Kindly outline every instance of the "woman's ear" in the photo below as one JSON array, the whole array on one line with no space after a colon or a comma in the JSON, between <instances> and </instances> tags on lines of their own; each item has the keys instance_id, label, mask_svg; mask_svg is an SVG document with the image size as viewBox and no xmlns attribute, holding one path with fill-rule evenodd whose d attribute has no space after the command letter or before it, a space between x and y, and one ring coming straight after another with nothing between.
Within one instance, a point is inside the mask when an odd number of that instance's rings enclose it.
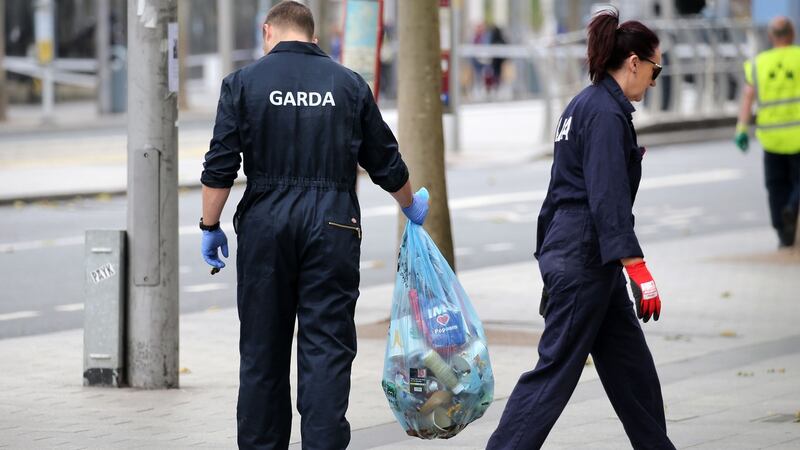
<instances>
[{"instance_id":1,"label":"woman's ear","mask_svg":"<svg viewBox=\"0 0 800 450\"><path fill-rule=\"evenodd\" d=\"M629 66L632 72L636 75L638 68L639 59L637 55L634 54L629 57Z\"/></svg>"}]
</instances>

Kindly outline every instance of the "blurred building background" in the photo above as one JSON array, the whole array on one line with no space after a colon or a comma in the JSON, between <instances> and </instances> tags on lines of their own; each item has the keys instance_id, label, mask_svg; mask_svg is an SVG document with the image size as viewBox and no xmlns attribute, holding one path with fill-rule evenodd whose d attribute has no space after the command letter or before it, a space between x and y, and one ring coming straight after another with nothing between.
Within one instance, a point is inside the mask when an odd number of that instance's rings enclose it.
<instances>
[{"instance_id":1,"label":"blurred building background","mask_svg":"<svg viewBox=\"0 0 800 450\"><path fill-rule=\"evenodd\" d=\"M607 4L591 0L463 0L457 26L460 47L457 79L463 103L565 97L587 81L581 76L585 25L593 13ZM102 112L123 112L125 103L126 0L5 0L4 67L7 73L5 88L10 104L35 104L41 102L43 77L36 44L36 9L51 4L53 20L55 102L101 99L101 90L110 98ZM742 60L766 45L765 35L756 31L776 14L785 14L800 21L800 2L789 0L619 0L610 2L621 10L622 20L639 19L648 22L659 32L667 58L664 82L654 109L676 109L674 91L684 88L683 82L697 85L700 78L714 85L713 90L687 94L700 98L735 100ZM180 0L181 23L188 25L182 46L185 87L193 103L212 107L225 68L245 65L261 56L261 25L267 10L277 0L231 0L228 41L219 33L221 0ZM381 104L391 106L398 93L395 62L397 39L395 24L398 0L384 0L385 33L381 57ZM341 55L343 0L307 0L317 17L320 46L336 59ZM548 79L553 67L563 70L557 84ZM232 52L220 52L223 42L232 42ZM106 26L97 29L99 15L105 16ZM108 55L106 64L98 64L98 54ZM108 42L109 48L101 48L101 42ZM682 107L694 110L691 102Z\"/></svg>"}]
</instances>

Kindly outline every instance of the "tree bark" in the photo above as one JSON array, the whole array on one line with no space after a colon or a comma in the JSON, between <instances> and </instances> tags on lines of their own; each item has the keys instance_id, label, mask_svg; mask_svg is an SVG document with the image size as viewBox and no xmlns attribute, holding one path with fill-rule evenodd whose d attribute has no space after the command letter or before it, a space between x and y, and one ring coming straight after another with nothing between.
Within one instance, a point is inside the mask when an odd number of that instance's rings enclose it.
<instances>
[{"instance_id":1,"label":"tree bark","mask_svg":"<svg viewBox=\"0 0 800 450\"><path fill-rule=\"evenodd\" d=\"M430 193L430 211L424 226L455 271L455 266L450 217L447 198L442 118L441 85L442 80L439 26L439 0L405 0L398 3L399 61L398 107L399 117L399 136L400 148L410 171L413 188L427 187ZM405 217L400 217L401 230L405 223Z\"/></svg>"}]
</instances>

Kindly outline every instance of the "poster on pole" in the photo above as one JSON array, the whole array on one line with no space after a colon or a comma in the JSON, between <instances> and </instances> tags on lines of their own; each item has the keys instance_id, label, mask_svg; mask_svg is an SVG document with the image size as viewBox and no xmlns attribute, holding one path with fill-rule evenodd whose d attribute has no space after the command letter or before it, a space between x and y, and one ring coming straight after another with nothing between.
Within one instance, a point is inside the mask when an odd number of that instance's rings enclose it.
<instances>
[{"instance_id":1,"label":"poster on pole","mask_svg":"<svg viewBox=\"0 0 800 450\"><path fill-rule=\"evenodd\" d=\"M343 0L344 12L343 16L342 59L342 64L360 74L368 83L377 102L379 94L380 72L380 55L383 33L383 0Z\"/></svg>"}]
</instances>

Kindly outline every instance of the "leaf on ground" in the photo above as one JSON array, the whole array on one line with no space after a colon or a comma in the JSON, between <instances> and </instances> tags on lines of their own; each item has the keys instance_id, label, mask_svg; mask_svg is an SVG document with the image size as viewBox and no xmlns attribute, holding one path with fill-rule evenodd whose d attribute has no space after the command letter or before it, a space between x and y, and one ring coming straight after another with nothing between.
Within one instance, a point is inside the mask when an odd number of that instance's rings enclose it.
<instances>
[{"instance_id":1,"label":"leaf on ground","mask_svg":"<svg viewBox=\"0 0 800 450\"><path fill-rule=\"evenodd\" d=\"M725 298L726 299L732 297L732 293L729 291L725 291L721 293L721 298Z\"/></svg>"},{"instance_id":2,"label":"leaf on ground","mask_svg":"<svg viewBox=\"0 0 800 450\"><path fill-rule=\"evenodd\" d=\"M207 308L206 311L211 312L215 312L220 310L220 308L218 306L214 305Z\"/></svg>"},{"instance_id":3,"label":"leaf on ground","mask_svg":"<svg viewBox=\"0 0 800 450\"><path fill-rule=\"evenodd\" d=\"M192 373L190 369L186 367L181 367L179 371L180 374L190 374Z\"/></svg>"},{"instance_id":4,"label":"leaf on ground","mask_svg":"<svg viewBox=\"0 0 800 450\"><path fill-rule=\"evenodd\" d=\"M722 337L736 337L737 335L737 333L735 331L731 330L725 330L720 333L721 338Z\"/></svg>"},{"instance_id":5,"label":"leaf on ground","mask_svg":"<svg viewBox=\"0 0 800 450\"><path fill-rule=\"evenodd\" d=\"M374 260L367 263L364 268L375 269L377 269L385 267L385 261L381 260Z\"/></svg>"},{"instance_id":6,"label":"leaf on ground","mask_svg":"<svg viewBox=\"0 0 800 450\"><path fill-rule=\"evenodd\" d=\"M748 371L739 371L737 374L737 376L742 377L752 377L755 375L754 372Z\"/></svg>"},{"instance_id":7,"label":"leaf on ground","mask_svg":"<svg viewBox=\"0 0 800 450\"><path fill-rule=\"evenodd\" d=\"M26 204L25 202L20 200L17 200L13 202L13 206L15 209L19 209L24 208Z\"/></svg>"}]
</instances>

